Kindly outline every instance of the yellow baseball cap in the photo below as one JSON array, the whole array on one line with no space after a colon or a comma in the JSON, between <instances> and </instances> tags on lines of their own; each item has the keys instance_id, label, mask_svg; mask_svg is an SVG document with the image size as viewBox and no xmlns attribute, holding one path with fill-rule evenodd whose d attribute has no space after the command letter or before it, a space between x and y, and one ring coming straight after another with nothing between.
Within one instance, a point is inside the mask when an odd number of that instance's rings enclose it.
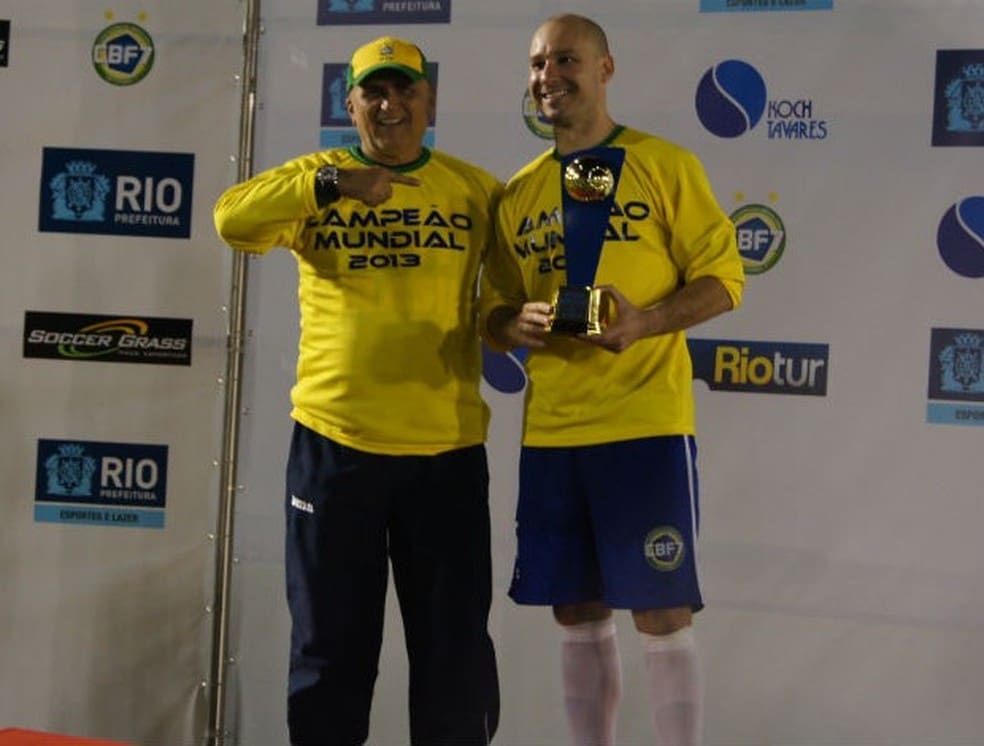
<instances>
[{"instance_id":1,"label":"yellow baseball cap","mask_svg":"<svg viewBox=\"0 0 984 746\"><path fill-rule=\"evenodd\" d=\"M379 70L388 69L399 71L416 81L427 77L427 62L422 52L416 45L398 38L385 36L368 43L357 49L352 56L346 75L347 90L359 84L369 75Z\"/></svg>"}]
</instances>

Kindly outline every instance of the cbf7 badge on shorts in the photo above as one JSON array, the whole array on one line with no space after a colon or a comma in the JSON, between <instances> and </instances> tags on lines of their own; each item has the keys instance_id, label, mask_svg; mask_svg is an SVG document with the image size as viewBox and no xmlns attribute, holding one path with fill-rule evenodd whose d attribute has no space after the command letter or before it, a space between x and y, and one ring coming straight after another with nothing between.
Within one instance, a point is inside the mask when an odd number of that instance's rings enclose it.
<instances>
[{"instance_id":1,"label":"cbf7 badge on shorts","mask_svg":"<svg viewBox=\"0 0 984 746\"><path fill-rule=\"evenodd\" d=\"M663 572L670 572L680 567L683 562L686 552L686 546L681 533L675 527L666 525L654 528L647 535L644 542L644 553L647 561L655 570Z\"/></svg>"}]
</instances>

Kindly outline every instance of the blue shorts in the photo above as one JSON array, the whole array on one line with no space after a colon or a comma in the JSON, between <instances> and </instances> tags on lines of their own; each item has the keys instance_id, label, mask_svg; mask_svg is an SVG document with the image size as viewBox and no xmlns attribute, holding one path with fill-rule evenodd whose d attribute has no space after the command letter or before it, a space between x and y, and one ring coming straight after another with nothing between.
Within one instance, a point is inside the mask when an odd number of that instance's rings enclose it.
<instances>
[{"instance_id":1,"label":"blue shorts","mask_svg":"<svg viewBox=\"0 0 984 746\"><path fill-rule=\"evenodd\" d=\"M642 610L688 606L697 611L703 606L697 578L696 541L699 514L695 439L691 436L667 436L567 448L522 447L520 461L520 478L517 514L517 556L509 594L517 603L550 606L601 601L611 608Z\"/></svg>"}]
</instances>

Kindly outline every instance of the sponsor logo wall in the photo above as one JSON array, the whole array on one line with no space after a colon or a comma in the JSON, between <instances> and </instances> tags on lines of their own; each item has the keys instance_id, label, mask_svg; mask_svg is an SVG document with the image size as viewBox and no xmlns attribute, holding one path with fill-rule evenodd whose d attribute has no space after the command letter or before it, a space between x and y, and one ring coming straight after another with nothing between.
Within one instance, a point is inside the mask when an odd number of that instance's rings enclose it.
<instances>
[{"instance_id":1,"label":"sponsor logo wall","mask_svg":"<svg viewBox=\"0 0 984 746\"><path fill-rule=\"evenodd\" d=\"M891 3L838 3L822 0L698 0L684 4L614 2L586 10L610 26L617 66L611 89L626 123L692 146L707 166L713 187L726 199L748 278L743 308L689 334L700 422L702 513L708 517L702 565L713 581L705 633L716 681L729 678L743 652L727 644L729 623L749 619L757 651L790 642L766 662L743 660L736 680L755 670L764 701L801 696L799 714L811 712L809 701L837 701L852 650L874 651L868 673L895 670L898 647L879 657L879 646L913 628L913 640L934 627L919 614L944 609L945 589L922 590L924 563L910 552L926 533L940 534L932 514L919 511L948 482L968 500L957 452L970 440L967 429L928 427L924 407L952 405L965 423L975 417L976 356L983 319L967 312L962 293L972 287L980 236L974 197L981 194L945 148L931 148L937 39L947 9L918 2L897 13ZM462 154L503 177L550 144L553 132L522 87L529 32L543 9L520 3L469 4L430 21L388 14L421 12L428 6L363 0L321 0L316 19L282 7L269 15L270 49L295 49L298 24L320 25L320 36L291 59L314 60L314 76L293 99L287 89L302 79L301 63L269 80L282 110L266 105L262 114L267 139L262 168L309 149L311 137L285 145L283 136L302 109L319 118L321 146L352 145L357 139L344 108L345 52L387 30L419 41L441 61L441 139L456 137ZM525 389L527 349L502 354L484 350L484 389L493 407L491 455L493 497L496 537L506 548L513 532L515 435ZM499 594L495 637L501 643L503 679L516 682L505 695L521 701L557 690L556 675L540 677L542 639L553 630L515 623L514 609ZM823 739L822 726L782 708L782 722L712 704L710 741L783 742L783 732ZM283 488L267 463L255 458L244 477L250 488L240 499L253 556L279 556L279 539L267 530L283 509L268 498ZM861 733L848 696L842 704L845 742L921 740L916 716L898 712L894 692L880 703L892 717ZM276 655L243 673L245 710L261 712L243 742L278 743L265 724L280 723L279 696L253 682L282 661ZM406 731L381 712L404 709L405 686L392 664L403 655L399 642L380 675L380 692L400 692L376 703L373 726L380 743L399 743ZM514 699L496 739L508 743L559 740L563 722L536 730L552 714L518 715ZM930 564L942 583L952 580L957 592L941 640L966 628L966 563L949 576L942 568L960 551L946 542ZM253 380L290 382L291 345L277 349L269 333ZM671 567L681 557L682 538L662 529L646 539L646 556L655 569ZM948 75L960 78L961 127L974 129L975 71L964 58ZM256 452L281 452L288 435L266 420L250 434ZM296 324L296 309L268 273L259 298L282 297L280 329ZM256 610L250 648L268 638L270 613ZM816 650L842 657L819 673L795 661L817 660ZM501 83L513 102L502 107L479 82ZM627 718L626 743L652 740ZM272 304L265 301L255 320L269 331ZM882 675L896 693L919 685ZM512 73L489 71L489 60L513 65ZM321 83L321 100L302 102ZM904 474L918 460L921 474Z\"/></svg>"},{"instance_id":2,"label":"sponsor logo wall","mask_svg":"<svg viewBox=\"0 0 984 746\"><path fill-rule=\"evenodd\" d=\"M709 668L724 688L733 670L757 671L753 688L772 702L772 681L796 682L804 697L826 702L853 741L890 740L902 729L923 735L904 712L881 724L888 735L859 732L854 710L817 690L842 691L838 650L869 650L888 690L901 691L889 656L878 657L879 639L900 638L913 618L919 634L938 622L920 617L929 607L945 617L945 634L958 639L978 619L972 602L951 603L947 581L966 589L967 568L946 574L960 548L944 538L931 563L943 583L920 595L920 572L877 544L883 533L914 547L891 508L901 501L916 515L925 485L889 486L922 436L931 440L923 461L932 489L957 495L966 483L963 463L947 467L945 459L975 437L984 421L984 315L965 303L984 275L984 195L955 149L984 146L984 53L953 22L940 42L945 7L894 9L820 0L698 0L676 6L616 0L586 11L606 21L617 43L615 90L633 100L640 91L669 101L635 111L625 122L691 145L708 167L713 185L729 211L748 278L744 308L689 334L694 378L710 391L700 411L701 476L711 531L703 566L715 574L704 633ZM191 239L195 229L212 237L207 205L218 193L201 187L206 151L147 128L111 129L92 119L77 130L45 130L17 178L27 184L30 205L10 222L28 222L28 239L18 237L15 255L66 273L76 265L106 274L106 288L140 289L147 301L43 290L12 309L11 344L23 350L17 365L57 383L69 375L89 388L69 393L90 408L134 382L191 376L216 351L194 339L205 321L180 303L187 276L176 270L165 280L120 258L223 250ZM259 112L257 171L311 148L315 116L320 147L351 146L358 140L344 107L345 54L358 42L391 32L420 41L440 59L443 77L442 126L462 126L460 154L505 177L524 160L518 151L549 148L553 132L522 88L522 63L487 75L508 76L509 103L489 103L488 89L462 70L497 64L511 44L525 54L532 6L513 2L452 8L450 0L321 0L305 9L277 1L265 6L267 51L291 46L291 73L260 69L270 86ZM122 537L164 543L178 528L184 441L122 415L112 421L77 415L25 437L24 480L15 497L30 527L43 536ZM107 14L86 20L75 72L85 93L135 113L142 105L163 107L172 121L186 109L158 93L174 57L172 20ZM290 384L293 344L278 347L296 323L296 296L267 263L257 261L250 281L262 287L263 343L246 349L251 411L262 412L276 398L276 417L245 419L250 449L282 454L286 424L281 400ZM263 657L274 613L246 602L233 620L245 655L235 683L243 698L233 737L244 743L282 743L282 696L265 674L283 663L280 651ZM280 536L268 528L281 518L281 471L266 457L243 461L236 537L243 564L280 562ZM494 634L501 643L503 678L517 683L509 697L554 695L555 675L538 679L541 628L521 627L499 595ZM712 702L709 733L753 744L794 732L822 738L800 705L765 717L752 700L742 713L724 718ZM522 407L527 350L485 351L483 376L500 424ZM720 626L736 608L748 619L755 650L789 638L805 653L746 663L742 651L719 652ZM385 713L405 710L405 686L388 687L391 663L382 672L373 727L381 743L399 743L406 730ZM906 588L873 584L878 609L857 611L860 584L835 582L848 556L862 572L898 571ZM683 538L661 526L645 538L646 558L656 570L671 569L686 556ZM871 38L907 27L909 17L922 19L924 31L909 51L854 43L867 27ZM0 67L20 67L27 51L19 16L0 23ZM512 526L512 472L494 474L497 541L507 544ZM551 715L522 713L506 705L499 741L518 743ZM905 265L912 300L897 319L889 265ZM879 425L897 442L886 458L877 439L854 455L846 444ZM888 164L899 183L855 183L840 170L875 173ZM882 97L904 84L907 99L882 112L868 108L863 96ZM841 640L824 640L820 624L800 635L801 625L826 618L840 619ZM804 674L791 660L832 654L830 668ZM831 57L798 55L801 46L826 35ZM742 443L753 427L770 443L766 456ZM886 268L887 286L854 279L878 264ZM490 442L493 461L503 462L516 444ZM864 136L869 147L853 164L843 154ZM914 342L914 364L899 364L903 337ZM877 473L860 497L849 475ZM912 515L924 533L939 534L931 516ZM838 51L858 61L842 82ZM284 123L305 111L302 137ZM955 706L949 726L975 720ZM882 59L905 60L894 78ZM431 121L425 143L435 146L436 121ZM624 740L644 742L629 724ZM885 619L897 635L878 635ZM876 508L883 524L868 529ZM244 588L260 574L242 573ZM11 28L20 38L11 57ZM871 61L880 75L864 79ZM721 557L736 546L734 563ZM878 409L884 391L893 401Z\"/></svg>"},{"instance_id":3,"label":"sponsor logo wall","mask_svg":"<svg viewBox=\"0 0 984 746\"><path fill-rule=\"evenodd\" d=\"M230 157L236 154L240 92L235 77L242 67L241 8L180 0L155 5L152 17L136 8L12 0L0 7L0 84L6 86L0 180L4 237L0 251L6 271L0 279L1 338L14 355L0 370L4 526L0 530L6 561L0 564L0 586L30 614L13 611L4 618L9 639L0 676L0 722L132 743L187 744L201 742L208 662L209 590L218 476L214 464L222 448L221 412L226 344L229 254L212 230L209 208L230 179ZM134 685L134 670L154 670L155 698ZM191 697L172 696L192 680L197 682ZM62 702L55 716L47 705Z\"/></svg>"}]
</instances>

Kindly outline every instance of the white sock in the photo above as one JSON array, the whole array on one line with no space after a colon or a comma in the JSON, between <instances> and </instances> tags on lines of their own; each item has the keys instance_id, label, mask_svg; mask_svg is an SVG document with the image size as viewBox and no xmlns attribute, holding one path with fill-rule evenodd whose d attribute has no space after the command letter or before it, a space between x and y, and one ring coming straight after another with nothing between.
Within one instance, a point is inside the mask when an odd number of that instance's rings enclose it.
<instances>
[{"instance_id":1,"label":"white sock","mask_svg":"<svg viewBox=\"0 0 984 746\"><path fill-rule=\"evenodd\" d=\"M571 746L615 746L616 712L621 693L621 662L617 646L616 629L613 617L604 620L563 626L562 658L563 682L567 719L572 738Z\"/></svg>"},{"instance_id":2,"label":"white sock","mask_svg":"<svg viewBox=\"0 0 984 746\"><path fill-rule=\"evenodd\" d=\"M696 645L692 627L688 626L668 635L660 636L641 633L645 657L645 668L650 697L651 715L656 733L658 746L698 746L701 742L702 718L702 685L698 663Z\"/></svg>"}]
</instances>

